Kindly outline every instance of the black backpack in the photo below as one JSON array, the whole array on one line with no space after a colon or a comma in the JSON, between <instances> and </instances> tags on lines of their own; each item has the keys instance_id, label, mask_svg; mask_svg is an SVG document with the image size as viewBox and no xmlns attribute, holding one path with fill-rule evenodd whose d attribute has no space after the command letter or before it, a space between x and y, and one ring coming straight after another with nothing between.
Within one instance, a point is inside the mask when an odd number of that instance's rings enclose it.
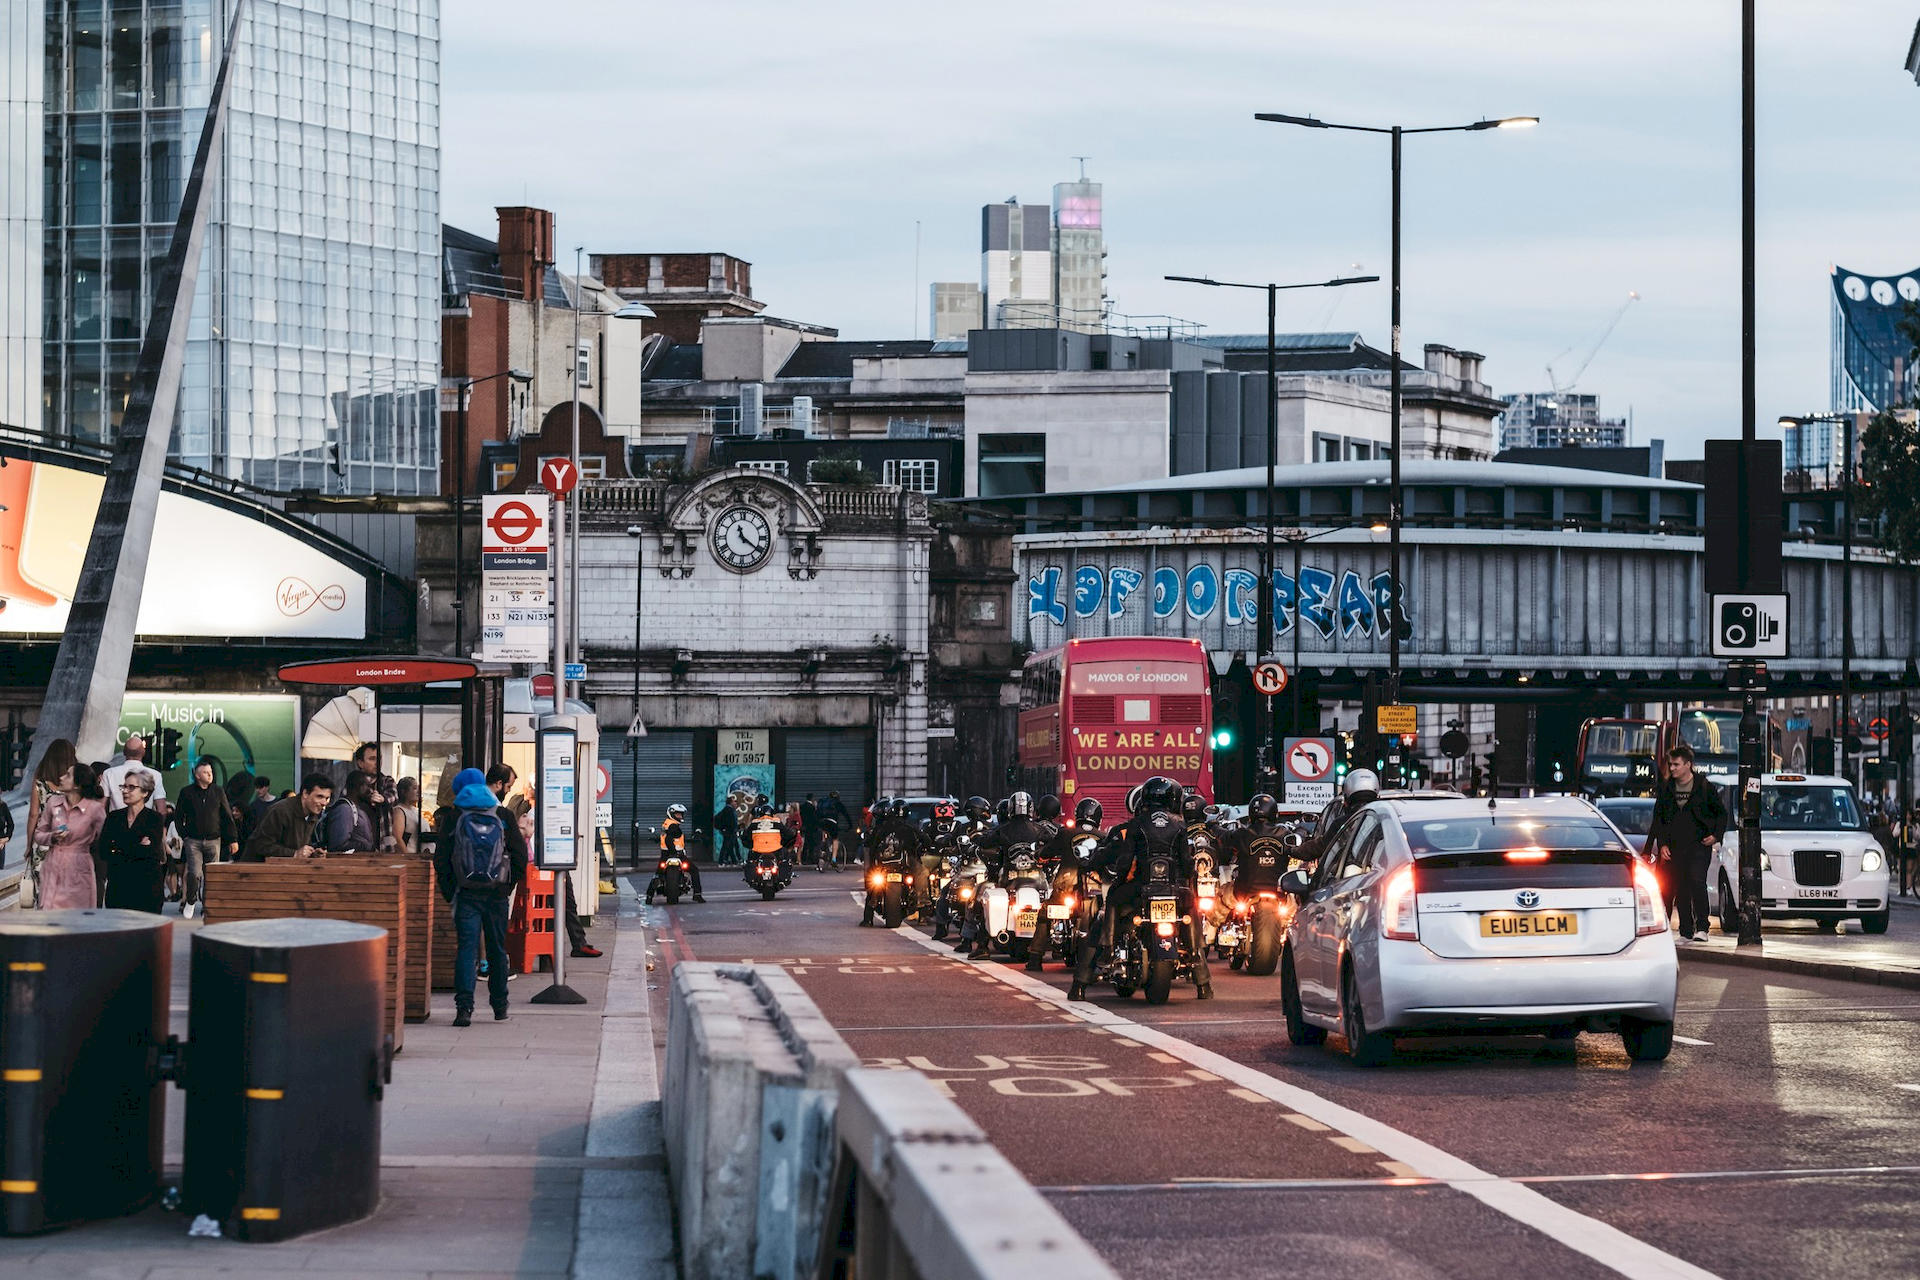
<instances>
[{"instance_id":1,"label":"black backpack","mask_svg":"<svg viewBox=\"0 0 1920 1280\"><path fill-rule=\"evenodd\" d=\"M495 811L468 811L460 814L455 823L451 861L452 873L456 886L463 889L478 890L504 888L511 882L512 870L505 843L505 827Z\"/></svg>"}]
</instances>

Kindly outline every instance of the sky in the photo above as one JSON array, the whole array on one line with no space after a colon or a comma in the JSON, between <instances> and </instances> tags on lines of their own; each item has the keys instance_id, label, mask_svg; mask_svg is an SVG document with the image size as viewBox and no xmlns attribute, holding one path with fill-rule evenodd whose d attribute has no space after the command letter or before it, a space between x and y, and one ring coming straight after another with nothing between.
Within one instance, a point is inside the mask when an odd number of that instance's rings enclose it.
<instances>
[{"instance_id":1,"label":"sky","mask_svg":"<svg viewBox=\"0 0 1920 1280\"><path fill-rule=\"evenodd\" d=\"M1175 315L1223 333L1264 329L1261 295L1168 283L1166 273L1287 282L1389 272L1389 148L1386 138L1256 123L1256 110L1407 127L1537 114L1539 128L1408 138L1404 165L1403 344L1415 361L1428 341L1481 352L1495 393L1547 390L1547 363L1567 377L1633 290L1640 294L1577 383L1611 415L1632 414L1635 443L1664 438L1669 458L1700 457L1700 441L1740 431L1740 7L1736 0L1266 0L981 0L942 5L856 0L545 0L451 0L441 14L443 220L491 236L495 206L528 203L554 211L563 270L573 252L728 252L753 263L753 292L775 315L834 327L851 340L926 336L928 283L979 278L979 207L1011 197L1040 204L1079 168L1104 185L1109 292L1119 313ZM1915 0L1758 0L1758 391L1762 434L1782 415L1829 407L1830 265L1890 276L1920 265L1920 171L1911 153L1920 89L1902 67L1920 9ZM1280 296L1282 331L1355 330L1377 347L1389 342L1385 283Z\"/></svg>"}]
</instances>

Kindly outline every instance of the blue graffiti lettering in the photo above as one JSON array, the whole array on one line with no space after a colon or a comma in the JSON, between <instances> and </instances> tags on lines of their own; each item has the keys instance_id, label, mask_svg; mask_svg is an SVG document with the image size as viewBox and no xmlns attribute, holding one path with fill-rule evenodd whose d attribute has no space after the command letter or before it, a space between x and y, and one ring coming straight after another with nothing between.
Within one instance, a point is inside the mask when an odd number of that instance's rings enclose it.
<instances>
[{"instance_id":1,"label":"blue graffiti lettering","mask_svg":"<svg viewBox=\"0 0 1920 1280\"><path fill-rule=\"evenodd\" d=\"M1181 579L1178 570L1163 565L1153 571L1153 613L1156 618L1164 618L1172 615L1179 606L1182 593Z\"/></svg>"},{"instance_id":2,"label":"blue graffiti lettering","mask_svg":"<svg viewBox=\"0 0 1920 1280\"><path fill-rule=\"evenodd\" d=\"M1303 566L1300 575L1299 589L1300 601L1299 608L1302 618L1314 627L1323 638L1331 638L1335 630L1332 597L1336 579L1331 572L1310 566Z\"/></svg>"},{"instance_id":3,"label":"blue graffiti lettering","mask_svg":"<svg viewBox=\"0 0 1920 1280\"><path fill-rule=\"evenodd\" d=\"M1108 608L1109 617L1118 618L1123 614L1127 600L1142 584L1144 577L1140 571L1128 568L1116 567L1109 571Z\"/></svg>"},{"instance_id":4,"label":"blue graffiti lettering","mask_svg":"<svg viewBox=\"0 0 1920 1280\"><path fill-rule=\"evenodd\" d=\"M1029 579L1029 618L1046 617L1058 626L1066 623L1066 609L1064 603L1058 599L1062 572L1059 566L1047 566L1036 576Z\"/></svg>"},{"instance_id":5,"label":"blue graffiti lettering","mask_svg":"<svg viewBox=\"0 0 1920 1280\"><path fill-rule=\"evenodd\" d=\"M1369 584L1375 606L1375 632L1381 638L1387 638L1392 606L1390 595L1392 579L1390 573L1382 572L1373 576ZM1403 620L1410 620L1411 614L1403 586L1400 603L1400 613Z\"/></svg>"},{"instance_id":6,"label":"blue graffiti lettering","mask_svg":"<svg viewBox=\"0 0 1920 1280\"><path fill-rule=\"evenodd\" d=\"M1342 577L1339 598L1339 618L1343 636L1350 638L1357 632L1364 635L1371 632L1374 619L1373 605L1361 585L1359 576L1354 570L1347 570Z\"/></svg>"},{"instance_id":7,"label":"blue graffiti lettering","mask_svg":"<svg viewBox=\"0 0 1920 1280\"><path fill-rule=\"evenodd\" d=\"M1219 598L1219 580L1217 572L1211 565L1203 563L1190 567L1186 575L1185 588L1186 611L1189 617L1196 620L1203 620L1213 613Z\"/></svg>"},{"instance_id":8,"label":"blue graffiti lettering","mask_svg":"<svg viewBox=\"0 0 1920 1280\"><path fill-rule=\"evenodd\" d=\"M1294 623L1295 595L1295 585L1291 575L1277 569L1272 576L1272 590L1274 599L1276 635L1285 635L1290 633Z\"/></svg>"},{"instance_id":9,"label":"blue graffiti lettering","mask_svg":"<svg viewBox=\"0 0 1920 1280\"><path fill-rule=\"evenodd\" d=\"M1225 574L1226 622L1234 625L1257 622L1258 606L1256 595L1259 581L1257 575L1244 569L1228 569Z\"/></svg>"},{"instance_id":10,"label":"blue graffiti lettering","mask_svg":"<svg viewBox=\"0 0 1920 1280\"><path fill-rule=\"evenodd\" d=\"M1090 617L1100 609L1105 593L1105 575L1098 566L1082 565L1075 571L1074 584L1074 613L1080 617Z\"/></svg>"}]
</instances>

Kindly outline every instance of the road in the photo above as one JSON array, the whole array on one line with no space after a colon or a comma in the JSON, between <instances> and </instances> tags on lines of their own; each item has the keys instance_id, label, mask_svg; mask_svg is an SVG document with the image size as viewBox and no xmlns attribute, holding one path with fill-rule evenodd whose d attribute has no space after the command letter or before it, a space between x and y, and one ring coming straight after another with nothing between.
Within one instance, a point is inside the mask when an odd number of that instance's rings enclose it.
<instances>
[{"instance_id":1,"label":"road","mask_svg":"<svg viewBox=\"0 0 1920 1280\"><path fill-rule=\"evenodd\" d=\"M1032 976L1006 961L969 963L916 930L859 929L854 876L803 872L791 891L765 904L719 868L707 874L708 904L649 909L658 954L655 1027L664 1028L665 971L682 959L778 963L794 976L869 1066L921 1069L961 1105L1007 1156L1126 1277L1264 1277L1305 1267L1319 1277L1786 1277L1920 1275L1920 1038L1920 992L1718 967L1682 966L1677 1046L1665 1065L1631 1064L1614 1036L1584 1035L1567 1047L1535 1037L1404 1040L1397 1063L1376 1071L1354 1067L1337 1048L1293 1049L1285 1039L1276 981L1214 968L1217 1000L1199 1004L1187 985L1157 1009L1098 988L1090 1004L1067 1004L1062 966Z\"/></svg>"}]
</instances>

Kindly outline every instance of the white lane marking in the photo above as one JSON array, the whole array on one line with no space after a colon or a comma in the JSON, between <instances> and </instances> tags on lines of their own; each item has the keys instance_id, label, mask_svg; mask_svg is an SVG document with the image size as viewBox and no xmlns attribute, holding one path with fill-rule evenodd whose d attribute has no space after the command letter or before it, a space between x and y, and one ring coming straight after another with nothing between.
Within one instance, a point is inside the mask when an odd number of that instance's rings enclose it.
<instances>
[{"instance_id":1,"label":"white lane marking","mask_svg":"<svg viewBox=\"0 0 1920 1280\"><path fill-rule=\"evenodd\" d=\"M1675 1034L1672 1038L1677 1043L1698 1047L1711 1047L1712 1042Z\"/></svg>"},{"instance_id":2,"label":"white lane marking","mask_svg":"<svg viewBox=\"0 0 1920 1280\"><path fill-rule=\"evenodd\" d=\"M1297 1113L1288 1113L1282 1118L1310 1132L1329 1132L1331 1127L1318 1121ZM1272 1101L1263 1095L1253 1094L1264 1101ZM1235 1090L1239 1092L1252 1094L1252 1090Z\"/></svg>"},{"instance_id":3,"label":"white lane marking","mask_svg":"<svg viewBox=\"0 0 1920 1280\"><path fill-rule=\"evenodd\" d=\"M1270 1100L1261 1095L1250 1090L1238 1088L1227 1089L1228 1095L1253 1103L1265 1104Z\"/></svg>"},{"instance_id":4,"label":"white lane marking","mask_svg":"<svg viewBox=\"0 0 1920 1280\"><path fill-rule=\"evenodd\" d=\"M1899 1083L1894 1087L1906 1091L1920 1093L1920 1084L1906 1083Z\"/></svg>"},{"instance_id":5,"label":"white lane marking","mask_svg":"<svg viewBox=\"0 0 1920 1280\"><path fill-rule=\"evenodd\" d=\"M1046 983L995 964L979 967L1004 984L1064 1007L1088 1022L1102 1025L1143 1045L1162 1050L1312 1118L1417 1171L1415 1175L1443 1182L1632 1280L1719 1280L1714 1274L1663 1251L1615 1227L1567 1208L1525 1185L1496 1177L1448 1152L1315 1093L1102 1008L1067 1001L1063 992ZM914 929L904 934L930 951L940 947Z\"/></svg>"},{"instance_id":6,"label":"white lane marking","mask_svg":"<svg viewBox=\"0 0 1920 1280\"><path fill-rule=\"evenodd\" d=\"M1337 1136L1328 1140L1334 1144L1350 1152L1357 1154L1379 1154L1376 1149L1358 1139L1345 1136Z\"/></svg>"}]
</instances>

